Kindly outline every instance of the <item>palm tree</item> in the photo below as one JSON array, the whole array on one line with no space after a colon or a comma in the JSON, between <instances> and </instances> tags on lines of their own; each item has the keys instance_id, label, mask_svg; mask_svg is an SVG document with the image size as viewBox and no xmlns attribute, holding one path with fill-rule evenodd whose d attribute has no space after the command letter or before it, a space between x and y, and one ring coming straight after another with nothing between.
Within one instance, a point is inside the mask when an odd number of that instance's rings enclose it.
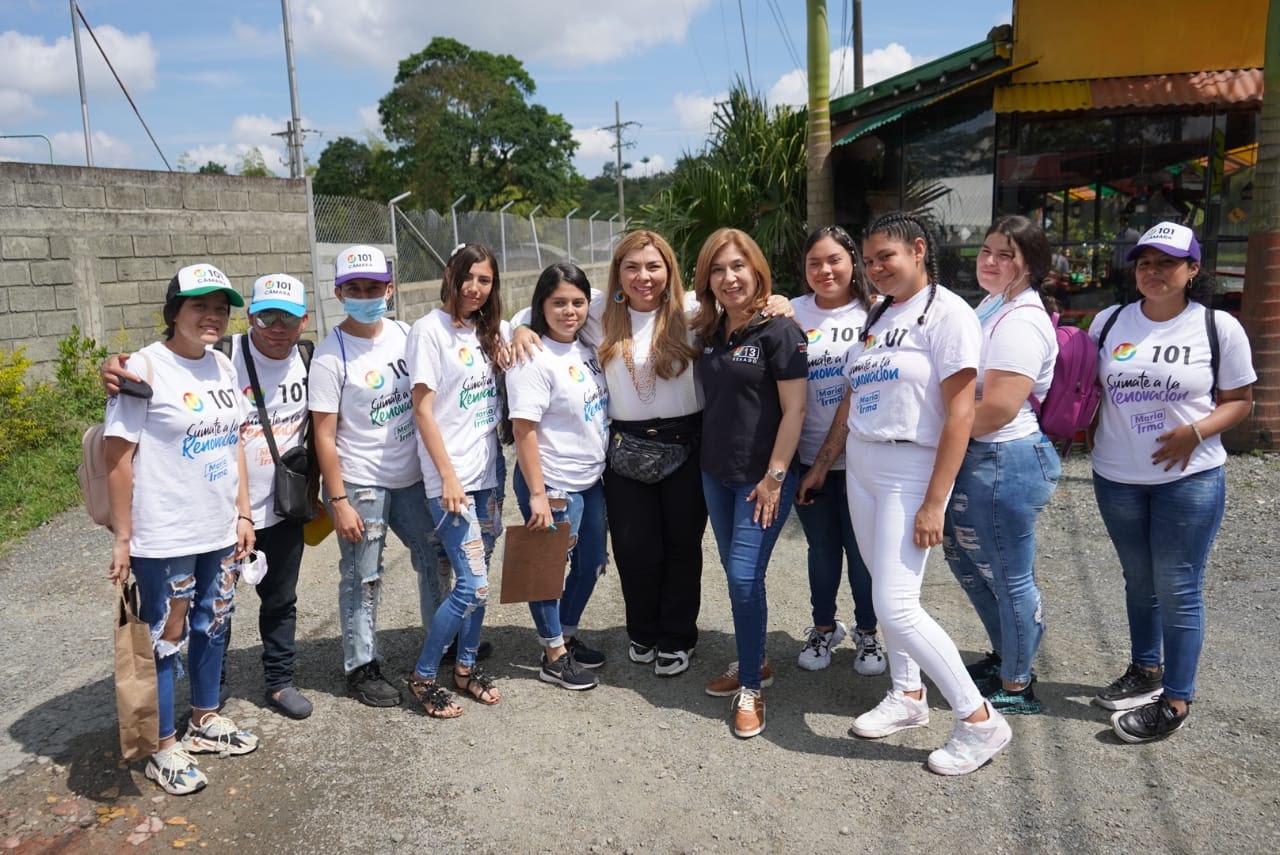
<instances>
[{"instance_id":1,"label":"palm tree","mask_svg":"<svg viewBox=\"0 0 1280 855\"><path fill-rule=\"evenodd\" d=\"M788 107L768 108L760 97L750 93L741 79L735 81L726 100L716 105L710 139L702 154L681 158L673 171L671 186L649 204L640 207L631 225L655 230L669 239L685 271L690 272L702 243L715 229L726 226L739 228L751 234L766 255L783 290L794 282L799 250L805 236L804 206L806 177L805 154L806 112Z\"/></svg>"},{"instance_id":2,"label":"palm tree","mask_svg":"<svg viewBox=\"0 0 1280 855\"><path fill-rule=\"evenodd\" d=\"M1280 0L1269 0L1265 41L1264 88L1245 276L1240 317L1252 347L1258 380L1254 387L1255 412L1225 438L1229 447L1238 450L1276 447L1280 420L1280 242Z\"/></svg>"},{"instance_id":3,"label":"palm tree","mask_svg":"<svg viewBox=\"0 0 1280 855\"><path fill-rule=\"evenodd\" d=\"M830 160L831 136L829 105L829 33L825 0L807 0L808 37L807 42L808 90L808 134L807 219L810 229L834 222L833 172Z\"/></svg>"}]
</instances>

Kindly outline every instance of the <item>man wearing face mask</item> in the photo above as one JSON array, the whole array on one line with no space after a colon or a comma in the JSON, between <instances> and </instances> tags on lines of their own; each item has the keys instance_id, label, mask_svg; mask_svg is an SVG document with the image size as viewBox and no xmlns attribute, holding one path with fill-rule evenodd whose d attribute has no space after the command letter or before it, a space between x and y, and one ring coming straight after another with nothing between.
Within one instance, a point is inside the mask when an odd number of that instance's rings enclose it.
<instances>
[{"instance_id":1,"label":"man wearing face mask","mask_svg":"<svg viewBox=\"0 0 1280 855\"><path fill-rule=\"evenodd\" d=\"M382 554L388 527L405 544L418 577L419 603L424 628L428 627L452 576L450 568L441 565L421 473L409 375L404 355L409 325L384 317L395 286L384 254L374 246L358 245L341 250L336 259L335 293L347 315L317 348L310 375L309 396L325 499L340 546L339 619L349 693L362 703L377 707L395 706L402 701L398 690L382 676L377 647L376 618L381 589Z\"/></svg>"}]
</instances>

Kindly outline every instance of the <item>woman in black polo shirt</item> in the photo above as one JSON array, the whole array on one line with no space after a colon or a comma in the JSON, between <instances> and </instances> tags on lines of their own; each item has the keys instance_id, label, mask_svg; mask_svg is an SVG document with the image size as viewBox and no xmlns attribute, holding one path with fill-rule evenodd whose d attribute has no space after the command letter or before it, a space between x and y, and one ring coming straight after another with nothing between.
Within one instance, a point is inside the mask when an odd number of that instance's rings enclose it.
<instances>
[{"instance_id":1,"label":"woman in black polo shirt","mask_svg":"<svg viewBox=\"0 0 1280 855\"><path fill-rule=\"evenodd\" d=\"M700 306L694 325L704 347L695 369L705 394L701 459L703 488L709 516L726 573L734 621L738 660L705 688L712 696L734 695L734 733L742 738L762 732L766 718L761 688L772 679L765 671L766 595L764 578L771 552L793 502L798 477L792 463L804 418L808 367L804 334L794 322L760 315L771 293L771 271L757 244L742 231L726 228L714 232L701 249L695 271L695 286Z\"/></svg>"}]
</instances>

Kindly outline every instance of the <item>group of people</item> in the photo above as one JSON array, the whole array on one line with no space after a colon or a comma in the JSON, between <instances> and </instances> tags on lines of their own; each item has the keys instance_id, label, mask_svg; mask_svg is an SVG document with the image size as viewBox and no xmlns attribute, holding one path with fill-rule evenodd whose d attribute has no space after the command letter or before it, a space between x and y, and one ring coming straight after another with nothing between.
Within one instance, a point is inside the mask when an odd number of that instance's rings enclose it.
<instances>
[{"instance_id":1,"label":"group of people","mask_svg":"<svg viewBox=\"0 0 1280 855\"><path fill-rule=\"evenodd\" d=\"M896 211L872 222L859 245L842 227L824 226L807 239L802 265L809 293L790 302L772 294L772 270L747 233L721 228L704 243L687 293L671 246L653 231L628 232L617 244L603 293L571 262L543 270L527 310L505 321L497 260L485 245L461 244L448 259L438 307L411 325L385 317L394 285L384 254L372 246L352 246L337 256L334 291L346 315L307 359L299 342L308 320L303 283L282 274L258 279L248 306L249 334L231 337L230 361L216 347L241 296L211 264L183 267L168 287L165 339L103 368L109 393L125 378L151 382L152 397L111 397L105 419L114 537L110 578L136 576L153 634L160 686L160 744L145 773L171 794L194 792L207 782L192 754L252 752L258 739L218 713L221 665L233 611L238 562L260 549L269 568L258 589L267 706L300 719L312 706L293 684L296 588L303 524L272 511L274 460L263 434L286 450L311 433L326 510L339 540L339 622L349 693L368 706L394 706L403 698L381 671L376 629L386 531L393 530L411 553L425 638L407 688L429 717L459 717L458 695L486 706L501 702L481 637L507 476L502 437L514 444L513 490L527 529L569 528L561 597L530 604L543 681L575 691L593 688L606 657L578 636L583 614L612 547L625 604L628 659L668 678L688 671L698 640L704 528L711 522L732 608L737 659L705 686L708 695L732 697L732 732L745 739L763 731L772 669L766 654L766 573L773 547L794 504L807 540L812 619L797 664L820 670L850 631L836 616L841 577L849 579L857 674L891 673L892 686L878 706L855 717L849 733L870 740L929 723L923 672L945 697L956 720L950 738L927 761L937 774L962 775L982 766L1012 739L1005 715L1040 713L1033 662L1046 624L1035 572L1035 520L1053 495L1061 464L1035 413L1051 386L1058 341L1040 290L1053 258L1043 231L1025 217L1003 217L988 230L977 260L978 281L988 295L974 310L939 281L934 239L920 218ZM1199 247L1189 227L1160 223L1132 247L1141 302L1101 312L1089 330L1099 345L1103 401L1093 457L1098 504L1122 563L1132 644L1129 669L1096 697L1126 742L1164 737L1186 722L1203 634L1203 569L1225 502L1221 434L1247 415L1254 378L1247 341L1238 322L1193 300L1201 276ZM938 544L990 637L992 653L971 665L919 602L927 555ZM187 636L192 714L184 737L177 739L173 682ZM438 673L452 659L451 692Z\"/></svg>"}]
</instances>

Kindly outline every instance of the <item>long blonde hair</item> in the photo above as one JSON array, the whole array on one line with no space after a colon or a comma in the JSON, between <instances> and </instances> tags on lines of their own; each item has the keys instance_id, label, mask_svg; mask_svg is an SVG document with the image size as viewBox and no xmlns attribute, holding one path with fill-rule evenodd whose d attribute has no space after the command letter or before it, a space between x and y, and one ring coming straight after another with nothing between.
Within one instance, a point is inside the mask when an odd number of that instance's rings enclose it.
<instances>
[{"instance_id":1,"label":"long blonde hair","mask_svg":"<svg viewBox=\"0 0 1280 855\"><path fill-rule=\"evenodd\" d=\"M622 356L632 337L631 321L620 282L620 265L628 254L652 245L657 250L667 270L666 292L655 313L654 330L651 347L655 375L664 379L671 379L680 375L691 365L698 351L688 342L688 328L684 306L684 290L673 250L665 239L651 231L642 230L628 233L621 238L614 251L609 271L606 299L602 322L602 342L598 350L602 366Z\"/></svg>"},{"instance_id":2,"label":"long blonde hair","mask_svg":"<svg viewBox=\"0 0 1280 855\"><path fill-rule=\"evenodd\" d=\"M714 232L706 241L700 251L695 270L695 289L700 307L694 322L694 329L704 342L711 342L723 314L709 285L711 265L716 255L730 244L742 252L757 278L757 289L753 299L753 307L757 313L764 308L771 294L771 270L760 248L750 236L741 230L730 228L721 228Z\"/></svg>"}]
</instances>

